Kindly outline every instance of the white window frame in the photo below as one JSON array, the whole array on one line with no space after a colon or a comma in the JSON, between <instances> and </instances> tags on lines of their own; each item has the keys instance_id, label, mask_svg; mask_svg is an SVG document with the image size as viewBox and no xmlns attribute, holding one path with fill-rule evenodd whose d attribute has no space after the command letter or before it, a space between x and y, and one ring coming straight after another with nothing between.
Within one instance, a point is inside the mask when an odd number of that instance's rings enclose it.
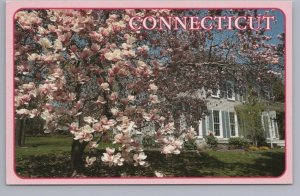
<instances>
[{"instance_id":1,"label":"white window frame","mask_svg":"<svg viewBox=\"0 0 300 196\"><path fill-rule=\"evenodd\" d=\"M212 90L211 97L216 98L220 98L220 89L219 87L218 87L216 94L214 94L212 89L211 92Z\"/></svg>"},{"instance_id":2,"label":"white window frame","mask_svg":"<svg viewBox=\"0 0 300 196\"><path fill-rule=\"evenodd\" d=\"M235 95L236 97L234 90L234 83L231 81L227 81L226 84L226 95L228 100L235 101ZM232 97L229 97L229 92L228 94L229 87L228 89L229 84L230 84L232 91Z\"/></svg>"},{"instance_id":3,"label":"white window frame","mask_svg":"<svg viewBox=\"0 0 300 196\"><path fill-rule=\"evenodd\" d=\"M234 112L235 114L235 125L236 133L236 137L239 137L239 133L238 120L236 112Z\"/></svg>"},{"instance_id":4,"label":"white window frame","mask_svg":"<svg viewBox=\"0 0 300 196\"><path fill-rule=\"evenodd\" d=\"M212 110L212 125L213 129L212 131L214 132L214 136L217 138L223 138L223 128L222 123L223 125L222 118L222 111L220 110ZM214 111L218 111L219 113L219 127L220 135L218 136L215 135L214 124L215 124L214 119Z\"/></svg>"},{"instance_id":5,"label":"white window frame","mask_svg":"<svg viewBox=\"0 0 300 196\"><path fill-rule=\"evenodd\" d=\"M237 116L236 112L230 111L228 111L229 117L229 123L230 127L229 125L230 131L230 137L239 137L238 127L238 123ZM235 131L235 135L233 135L235 136L231 135L231 130L232 132L231 128L230 115L230 113L233 113L234 115L234 119Z\"/></svg>"}]
</instances>

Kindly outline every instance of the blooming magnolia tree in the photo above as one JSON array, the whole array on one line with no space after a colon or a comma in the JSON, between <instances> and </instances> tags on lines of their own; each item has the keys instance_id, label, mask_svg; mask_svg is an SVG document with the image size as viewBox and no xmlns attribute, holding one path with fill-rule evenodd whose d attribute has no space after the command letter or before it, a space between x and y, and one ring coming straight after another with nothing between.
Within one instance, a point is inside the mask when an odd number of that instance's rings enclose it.
<instances>
[{"instance_id":1,"label":"blooming magnolia tree","mask_svg":"<svg viewBox=\"0 0 300 196\"><path fill-rule=\"evenodd\" d=\"M216 88L221 80L231 74L235 77L240 89L245 85L243 73L251 68L261 71L255 75L257 81L262 74L261 66L277 63L278 56L276 52L276 48L261 41L269 38L262 33L252 32L235 31L222 40L214 41L219 34L215 31L178 31L177 33L165 31L135 31L128 28L128 22L131 16L145 16L150 15L165 16L175 14L185 15L188 11L152 10L76 10L26 10L17 12L15 16L15 98L16 118L21 119L38 117L43 119L45 132L53 132L62 127L67 127L74 136L71 155L72 161L73 176L81 173L83 165L83 152L86 147L97 148L98 144L104 139L118 145L118 148L106 148L106 152L101 155L101 160L109 166L120 166L127 162L138 166L148 166L143 148L137 136L143 126L150 123L154 132L153 136L160 146L163 154L180 154L185 140L193 140L196 134L197 122L206 112L206 104L205 100L209 93L203 96L197 94L199 88L211 89ZM233 73L231 67L223 66L216 62L222 61L231 64L240 62L240 58L252 63L244 63L244 67L236 67L241 71ZM179 117L184 114L188 126L183 131L179 129ZM93 164L97 157L86 157L86 166ZM237 11L230 11L231 14L241 14ZM217 12L207 12L213 15L221 14ZM265 71L273 70L268 66ZM245 44L236 44L237 40Z\"/></svg>"}]
</instances>

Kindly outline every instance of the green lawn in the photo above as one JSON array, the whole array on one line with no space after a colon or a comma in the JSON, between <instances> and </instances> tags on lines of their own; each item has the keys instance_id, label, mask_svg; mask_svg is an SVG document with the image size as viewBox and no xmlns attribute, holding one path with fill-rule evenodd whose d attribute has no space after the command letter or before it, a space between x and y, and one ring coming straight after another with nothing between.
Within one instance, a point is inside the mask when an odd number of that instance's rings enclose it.
<instances>
[{"instance_id":1,"label":"green lawn","mask_svg":"<svg viewBox=\"0 0 300 196\"><path fill-rule=\"evenodd\" d=\"M72 137L70 136L43 136L39 137L26 137L25 147L17 147L16 150L16 157L17 159L23 157L23 156L38 155L59 154L63 153L64 152L69 152L71 151L71 147Z\"/></svg>"},{"instance_id":2,"label":"green lawn","mask_svg":"<svg viewBox=\"0 0 300 196\"><path fill-rule=\"evenodd\" d=\"M16 147L16 157L17 159L25 156L36 155L34 156L41 155L56 154L69 153L71 150L71 145L73 137L71 136L56 135L52 135L50 136L30 137L26 137L26 139L25 146L21 147ZM104 143L100 143L99 146L100 149L104 149L109 146L113 146L112 144Z\"/></svg>"},{"instance_id":3,"label":"green lawn","mask_svg":"<svg viewBox=\"0 0 300 196\"><path fill-rule=\"evenodd\" d=\"M129 176L153 176L155 171L163 171L168 176L197 176L201 177L214 176L279 176L283 173L285 165L283 149L277 149L258 151L229 150L225 151L208 150L200 153L196 152L183 152L179 155L174 155L166 157L158 151L144 151L148 155L147 159L151 165L147 168L125 165L121 167L110 167L106 166L100 161L103 150L109 144L102 144L97 152L93 152L85 151L86 156L97 156L97 162L85 171L85 176L99 177L120 176L121 174ZM68 136L52 136L48 137L28 137L26 141L26 146L21 148L16 148L17 171L20 175L30 177L68 177L70 174L70 149L72 137Z\"/></svg>"}]
</instances>

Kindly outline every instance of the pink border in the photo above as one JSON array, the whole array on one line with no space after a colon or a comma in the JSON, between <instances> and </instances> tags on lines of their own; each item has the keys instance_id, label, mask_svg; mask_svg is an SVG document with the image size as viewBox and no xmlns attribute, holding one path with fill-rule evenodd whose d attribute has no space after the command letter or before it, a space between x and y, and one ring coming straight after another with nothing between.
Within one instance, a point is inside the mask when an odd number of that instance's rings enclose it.
<instances>
[{"instance_id":1,"label":"pink border","mask_svg":"<svg viewBox=\"0 0 300 196\"><path fill-rule=\"evenodd\" d=\"M264 1L256 2L232 2L228 1L224 2L211 1L205 2L205 8L234 8L247 8L260 8L262 9L273 8L281 10L285 15L285 20L286 24L285 31L286 35L285 72L285 92L286 130L286 158L286 169L283 175L279 177L222 177L174 178L49 178L21 178L15 173L14 160L14 100L14 82L13 78L14 72L13 63L13 20L11 20L17 10L27 8L70 8L74 9L78 8L83 9L91 8L96 9L104 9L141 8L166 8L175 9L194 8L203 9L204 2L185 2L182 4L179 2L161 2L157 5L158 2L126 2L122 1L108 2L102 2L80 1L76 2L71 6L66 6L64 2L60 1L50 2L39 2L23 1L21 2L8 2L6 6L6 58L6 138L6 180L7 184L291 184L292 182L292 92L292 6L291 2L284 1L278 2L268 2Z\"/></svg>"}]
</instances>

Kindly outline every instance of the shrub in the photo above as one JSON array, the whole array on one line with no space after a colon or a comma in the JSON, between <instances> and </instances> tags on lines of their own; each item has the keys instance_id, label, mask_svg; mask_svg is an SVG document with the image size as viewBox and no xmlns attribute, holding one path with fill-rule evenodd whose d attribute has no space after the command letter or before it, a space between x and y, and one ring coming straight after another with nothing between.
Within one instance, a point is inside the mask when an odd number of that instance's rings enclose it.
<instances>
[{"instance_id":1,"label":"shrub","mask_svg":"<svg viewBox=\"0 0 300 196\"><path fill-rule=\"evenodd\" d=\"M267 146L262 146L258 148L260 149L258 150L267 150L271 149Z\"/></svg>"},{"instance_id":2,"label":"shrub","mask_svg":"<svg viewBox=\"0 0 300 196\"><path fill-rule=\"evenodd\" d=\"M215 137L213 133L210 133L205 139L207 144L212 148L218 147L217 146L218 142L216 137Z\"/></svg>"},{"instance_id":3,"label":"shrub","mask_svg":"<svg viewBox=\"0 0 300 196\"><path fill-rule=\"evenodd\" d=\"M193 141L185 141L184 144L184 148L188 150L196 150L197 148L197 144Z\"/></svg>"},{"instance_id":4,"label":"shrub","mask_svg":"<svg viewBox=\"0 0 300 196\"><path fill-rule=\"evenodd\" d=\"M251 151L258 151L260 149L256 146L250 146L248 149Z\"/></svg>"},{"instance_id":5,"label":"shrub","mask_svg":"<svg viewBox=\"0 0 300 196\"><path fill-rule=\"evenodd\" d=\"M235 149L244 149L248 147L249 145L249 143L247 139L239 137L231 137L229 140L229 146Z\"/></svg>"}]
</instances>

